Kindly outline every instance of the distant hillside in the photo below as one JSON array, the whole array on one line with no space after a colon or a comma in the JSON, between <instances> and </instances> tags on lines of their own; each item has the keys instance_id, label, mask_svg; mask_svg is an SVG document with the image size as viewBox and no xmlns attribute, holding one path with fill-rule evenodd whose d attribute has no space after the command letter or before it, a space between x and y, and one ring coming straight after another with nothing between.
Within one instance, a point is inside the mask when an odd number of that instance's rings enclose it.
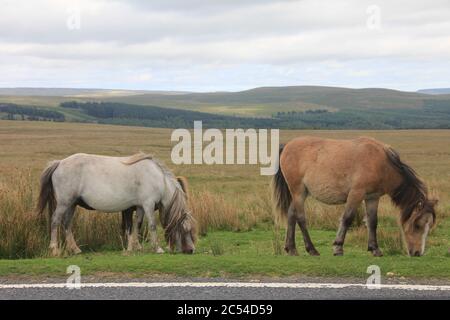
<instances>
[{"instance_id":1,"label":"distant hillside","mask_svg":"<svg viewBox=\"0 0 450 320\"><path fill-rule=\"evenodd\" d=\"M166 91L162 92L152 91L113 90L97 89L48 89L34 88L0 89L0 102L28 105L56 106L65 101L76 100L81 102L92 101L103 101L164 107L229 115L269 117L276 112L283 112L325 109L331 111L350 109L419 109L423 107L425 99L430 99L428 94L374 88L362 89L354 89L335 87L309 86L289 86L287 87L263 87L237 92L190 93L184 92ZM434 96L431 99L441 99L443 96Z\"/></svg>"},{"instance_id":2,"label":"distant hillside","mask_svg":"<svg viewBox=\"0 0 450 320\"><path fill-rule=\"evenodd\" d=\"M128 104L113 102L64 102L59 107L49 108L29 107L10 104L0 104L0 119L15 120L33 120L85 122L137 126L177 128L192 128L195 120L202 120L205 128L268 128L291 129L430 129L450 129L450 104L446 101L427 100L423 109L418 110L412 109L407 112L401 109L346 109L333 112L323 109L301 111L277 112L270 117L245 117L221 115L178 109Z\"/></svg>"},{"instance_id":3,"label":"distant hillside","mask_svg":"<svg viewBox=\"0 0 450 320\"><path fill-rule=\"evenodd\" d=\"M444 95L450 94L450 88L436 88L434 89L426 89L418 90L417 92L419 93L435 95L441 95L446 94Z\"/></svg>"},{"instance_id":4,"label":"distant hillside","mask_svg":"<svg viewBox=\"0 0 450 320\"><path fill-rule=\"evenodd\" d=\"M213 113L260 116L269 116L275 112L282 111L300 111L320 109L325 109L332 111L351 109L403 109L407 110L423 108L425 99L430 99L429 95L412 92L406 92L384 89L354 89L331 87L305 86L294 86L290 87L264 87L238 92L196 93L163 96L155 94L145 94L126 97L111 97L104 100L118 102L187 109Z\"/></svg>"},{"instance_id":5,"label":"distant hillside","mask_svg":"<svg viewBox=\"0 0 450 320\"><path fill-rule=\"evenodd\" d=\"M169 118L181 113L189 119L197 118L201 120L205 118L212 119L213 114L227 117L219 119L214 119L215 123L240 125L246 127L252 126L261 127L302 128L392 129L407 128L450 128L450 95L433 95L415 92L407 92L378 88L356 89L314 86L291 86L287 87L263 87L237 92L190 93L182 92L120 91L115 94L111 91L98 89L18 89L21 95L0 95L0 103L11 103L19 106L52 109L63 114L66 121L79 121L115 123L150 126L176 126ZM127 117L99 118L92 108L103 106L97 103L112 104L107 108L121 106L120 114L127 114ZM74 101L81 105L88 103L92 104L89 111L85 108L63 108L64 102ZM48 94L61 94L61 96L37 96L37 90L44 90ZM128 108L137 110L131 119L128 113L123 111ZM3 93L12 94L11 89L3 89ZM145 111L146 106L159 112ZM140 112L147 114L147 118L139 117ZM183 111L198 112L189 115ZM158 113L168 118L160 119ZM254 119L265 120L259 122Z\"/></svg>"}]
</instances>

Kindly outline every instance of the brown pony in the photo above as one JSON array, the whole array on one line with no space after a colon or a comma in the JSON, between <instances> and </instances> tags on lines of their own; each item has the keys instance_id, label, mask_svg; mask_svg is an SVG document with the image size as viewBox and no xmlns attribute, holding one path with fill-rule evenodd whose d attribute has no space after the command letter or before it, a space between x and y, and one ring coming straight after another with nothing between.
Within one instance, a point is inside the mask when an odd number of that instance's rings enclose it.
<instances>
[{"instance_id":1,"label":"brown pony","mask_svg":"<svg viewBox=\"0 0 450 320\"><path fill-rule=\"evenodd\" d=\"M409 255L418 257L424 253L426 237L435 223L435 207L437 200L428 199L427 188L417 176L413 169L400 160L399 155L390 147L371 138L363 137L352 140L336 140L311 137L301 137L293 140L280 149L280 168L273 179L273 194L277 209L282 215L287 216L287 229L285 249L290 255L298 255L295 240L295 228L297 222L302 232L306 250L311 255L319 255L310 238L306 225L304 204L308 194L326 204L345 204L345 208L334 243L334 255L342 255L345 236L362 201L365 201L368 231L368 250L375 256L383 256L378 246L376 234L377 224L377 212L380 197L386 194L390 196L394 204L401 209L401 224Z\"/></svg>"}]
</instances>

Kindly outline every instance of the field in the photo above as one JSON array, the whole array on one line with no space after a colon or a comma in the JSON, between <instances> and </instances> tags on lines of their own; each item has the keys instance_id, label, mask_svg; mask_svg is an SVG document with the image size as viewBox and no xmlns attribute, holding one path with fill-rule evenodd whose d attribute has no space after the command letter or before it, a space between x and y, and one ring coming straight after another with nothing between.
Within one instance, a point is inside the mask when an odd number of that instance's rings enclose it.
<instances>
[{"instance_id":1,"label":"field","mask_svg":"<svg viewBox=\"0 0 450 320\"><path fill-rule=\"evenodd\" d=\"M321 257L308 257L304 251L300 234L297 230L297 244L300 254L299 258L284 255L284 222L273 217L269 191L270 177L259 176L259 166L224 165L220 166L195 165L175 166L170 161L170 129L161 129L68 123L0 121L0 276L22 275L63 276L68 265L75 264L80 266L83 274L103 274L144 275L165 274L191 276L236 276L241 277L303 275L326 276L367 277L366 270L370 264L380 265L383 275L411 278L450 278L450 218L450 130L384 131L281 131L281 141L285 142L298 135L312 135L336 138L350 138L364 135L376 138L395 147L406 162L413 166L428 185L433 195L439 198L438 224L429 237L426 254L420 258L410 258L405 255L397 220L397 211L387 198L382 201L379 214L380 218L379 233L380 245L385 254L383 258L372 258L366 250L367 244L366 229L362 221L363 209L348 236L343 257L332 257L332 244L342 207L322 205L308 199L307 213L313 241L320 252ZM152 153L166 163L176 174L188 177L191 189L191 204L200 226L200 237L196 254L189 256L173 254L156 255L145 250L131 254L125 254L120 236L118 214L89 213L79 210L75 227L75 237L84 253L78 256L59 258L47 258L46 247L48 243L44 219L33 214L40 173L48 161L80 152L122 156L139 151Z\"/></svg>"}]
</instances>

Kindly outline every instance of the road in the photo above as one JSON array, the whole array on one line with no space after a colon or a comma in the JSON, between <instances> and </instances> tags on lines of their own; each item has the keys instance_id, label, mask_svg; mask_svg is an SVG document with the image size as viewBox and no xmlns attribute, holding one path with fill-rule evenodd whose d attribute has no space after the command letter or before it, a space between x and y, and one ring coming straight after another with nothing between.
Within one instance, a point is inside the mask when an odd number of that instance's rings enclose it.
<instances>
[{"instance_id":1,"label":"road","mask_svg":"<svg viewBox=\"0 0 450 320\"><path fill-rule=\"evenodd\" d=\"M450 286L426 285L381 285L381 288L369 288L365 285L361 284L331 283L298 283L260 282L256 283L250 282L161 282L103 283L82 283L80 289L69 289L65 283L0 284L0 299L127 299L144 299L148 300L161 299L178 299L182 300L201 299L243 300L266 299L280 299L284 300L295 299L437 299L450 299Z\"/></svg>"}]
</instances>

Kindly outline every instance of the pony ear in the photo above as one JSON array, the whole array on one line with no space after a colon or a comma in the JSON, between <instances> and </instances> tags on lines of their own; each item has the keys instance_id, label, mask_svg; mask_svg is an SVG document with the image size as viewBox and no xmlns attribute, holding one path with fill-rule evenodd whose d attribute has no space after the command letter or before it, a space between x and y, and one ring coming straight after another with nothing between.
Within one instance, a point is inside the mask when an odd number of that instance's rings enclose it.
<instances>
[{"instance_id":1,"label":"pony ear","mask_svg":"<svg viewBox=\"0 0 450 320\"><path fill-rule=\"evenodd\" d=\"M424 204L423 201L419 201L417 204L417 208L420 210L422 210L424 208Z\"/></svg>"},{"instance_id":2,"label":"pony ear","mask_svg":"<svg viewBox=\"0 0 450 320\"><path fill-rule=\"evenodd\" d=\"M188 198L188 194L189 194L187 178L183 176L177 176L176 179L180 185L184 192L187 198Z\"/></svg>"},{"instance_id":3,"label":"pony ear","mask_svg":"<svg viewBox=\"0 0 450 320\"><path fill-rule=\"evenodd\" d=\"M192 229L192 226L189 220L187 219L185 219L182 224L183 228L186 232L187 229L188 231Z\"/></svg>"}]
</instances>

